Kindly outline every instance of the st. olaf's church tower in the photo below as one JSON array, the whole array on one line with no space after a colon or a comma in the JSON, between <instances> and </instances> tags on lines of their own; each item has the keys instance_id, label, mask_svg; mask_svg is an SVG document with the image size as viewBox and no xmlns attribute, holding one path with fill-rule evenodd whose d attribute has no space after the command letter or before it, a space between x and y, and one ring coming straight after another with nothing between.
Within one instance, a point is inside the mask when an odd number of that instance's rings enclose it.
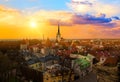
<instances>
[{"instance_id":1,"label":"st. olaf's church tower","mask_svg":"<svg viewBox=\"0 0 120 82\"><path fill-rule=\"evenodd\" d=\"M56 35L56 39L59 43L61 39L60 27L59 23L58 26L58 30Z\"/></svg>"}]
</instances>

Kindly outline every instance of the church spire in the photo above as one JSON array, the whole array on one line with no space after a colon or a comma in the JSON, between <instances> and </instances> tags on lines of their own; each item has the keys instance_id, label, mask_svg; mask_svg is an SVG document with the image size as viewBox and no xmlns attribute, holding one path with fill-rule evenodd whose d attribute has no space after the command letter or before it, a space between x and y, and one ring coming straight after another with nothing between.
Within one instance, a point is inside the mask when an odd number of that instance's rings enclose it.
<instances>
[{"instance_id":1,"label":"church spire","mask_svg":"<svg viewBox=\"0 0 120 82\"><path fill-rule=\"evenodd\" d=\"M58 23L58 31L56 36L56 40L59 41L60 41L61 37L60 30L60 25Z\"/></svg>"},{"instance_id":2,"label":"church spire","mask_svg":"<svg viewBox=\"0 0 120 82\"><path fill-rule=\"evenodd\" d=\"M57 35L61 36L59 35L61 35L60 32L60 27L58 23L58 31Z\"/></svg>"}]
</instances>

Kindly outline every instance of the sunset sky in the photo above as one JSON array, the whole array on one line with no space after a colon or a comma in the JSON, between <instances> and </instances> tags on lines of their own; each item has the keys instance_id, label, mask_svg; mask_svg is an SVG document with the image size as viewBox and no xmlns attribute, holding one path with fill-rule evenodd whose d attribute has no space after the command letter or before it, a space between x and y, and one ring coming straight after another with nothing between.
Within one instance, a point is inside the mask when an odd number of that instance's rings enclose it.
<instances>
[{"instance_id":1,"label":"sunset sky","mask_svg":"<svg viewBox=\"0 0 120 82\"><path fill-rule=\"evenodd\" d=\"M45 39L46 38L48 37L52 39L56 37L58 22L60 25L61 33L62 37L66 38L67 39L73 39L92 38L120 38L120 0L0 0L0 39L26 39L24 38L30 39L34 38L35 39L41 39L44 34Z\"/></svg>"}]
</instances>

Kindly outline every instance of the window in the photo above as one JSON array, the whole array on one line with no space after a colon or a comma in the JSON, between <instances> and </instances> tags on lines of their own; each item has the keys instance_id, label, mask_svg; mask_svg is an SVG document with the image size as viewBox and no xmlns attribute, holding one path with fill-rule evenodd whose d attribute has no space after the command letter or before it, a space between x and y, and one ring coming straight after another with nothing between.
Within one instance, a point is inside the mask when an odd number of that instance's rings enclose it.
<instances>
[{"instance_id":1,"label":"window","mask_svg":"<svg viewBox=\"0 0 120 82\"><path fill-rule=\"evenodd\" d=\"M36 63L36 68L38 66Z\"/></svg>"},{"instance_id":2,"label":"window","mask_svg":"<svg viewBox=\"0 0 120 82\"><path fill-rule=\"evenodd\" d=\"M43 65L41 64L40 62L39 66Z\"/></svg>"},{"instance_id":3,"label":"window","mask_svg":"<svg viewBox=\"0 0 120 82\"><path fill-rule=\"evenodd\" d=\"M32 69L35 67L31 66Z\"/></svg>"},{"instance_id":4,"label":"window","mask_svg":"<svg viewBox=\"0 0 120 82\"><path fill-rule=\"evenodd\" d=\"M67 82L65 78L63 81L63 82Z\"/></svg>"},{"instance_id":5,"label":"window","mask_svg":"<svg viewBox=\"0 0 120 82\"><path fill-rule=\"evenodd\" d=\"M61 82L61 80L58 80L58 82Z\"/></svg>"}]
</instances>

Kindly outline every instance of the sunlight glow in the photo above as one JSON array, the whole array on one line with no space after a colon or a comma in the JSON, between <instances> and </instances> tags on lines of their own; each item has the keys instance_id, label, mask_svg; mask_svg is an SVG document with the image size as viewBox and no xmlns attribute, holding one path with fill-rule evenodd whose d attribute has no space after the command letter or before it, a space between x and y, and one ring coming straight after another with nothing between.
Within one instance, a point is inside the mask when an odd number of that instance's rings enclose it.
<instances>
[{"instance_id":1,"label":"sunlight glow","mask_svg":"<svg viewBox=\"0 0 120 82\"><path fill-rule=\"evenodd\" d=\"M31 28L36 28L37 27L37 23L35 21L31 21L30 24Z\"/></svg>"}]
</instances>

